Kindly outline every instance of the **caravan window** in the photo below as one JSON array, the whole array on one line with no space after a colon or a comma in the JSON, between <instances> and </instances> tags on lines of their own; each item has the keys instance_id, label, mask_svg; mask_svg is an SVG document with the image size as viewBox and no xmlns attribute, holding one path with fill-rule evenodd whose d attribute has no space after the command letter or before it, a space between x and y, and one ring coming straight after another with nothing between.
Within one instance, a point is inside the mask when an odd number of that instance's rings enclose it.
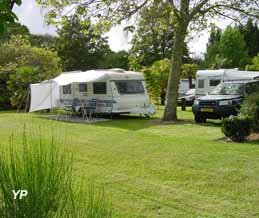
<instances>
[{"instance_id":1,"label":"caravan window","mask_svg":"<svg viewBox=\"0 0 259 218\"><path fill-rule=\"evenodd\" d=\"M79 83L79 92L87 92L87 83Z\"/></svg>"},{"instance_id":2,"label":"caravan window","mask_svg":"<svg viewBox=\"0 0 259 218\"><path fill-rule=\"evenodd\" d=\"M204 88L204 84L205 80L198 80L198 88Z\"/></svg>"},{"instance_id":3,"label":"caravan window","mask_svg":"<svg viewBox=\"0 0 259 218\"><path fill-rule=\"evenodd\" d=\"M211 79L210 82L210 86L215 87L219 84L220 84L221 80L217 79Z\"/></svg>"},{"instance_id":4,"label":"caravan window","mask_svg":"<svg viewBox=\"0 0 259 218\"><path fill-rule=\"evenodd\" d=\"M145 91L143 86L142 81L133 81L127 80L129 81L116 81L115 83L119 93L122 94L143 94Z\"/></svg>"},{"instance_id":5,"label":"caravan window","mask_svg":"<svg viewBox=\"0 0 259 218\"><path fill-rule=\"evenodd\" d=\"M71 94L71 84L63 86L62 85L63 94Z\"/></svg>"},{"instance_id":6,"label":"caravan window","mask_svg":"<svg viewBox=\"0 0 259 218\"><path fill-rule=\"evenodd\" d=\"M94 82L93 85L93 90L94 94L105 94L107 93L106 82Z\"/></svg>"}]
</instances>

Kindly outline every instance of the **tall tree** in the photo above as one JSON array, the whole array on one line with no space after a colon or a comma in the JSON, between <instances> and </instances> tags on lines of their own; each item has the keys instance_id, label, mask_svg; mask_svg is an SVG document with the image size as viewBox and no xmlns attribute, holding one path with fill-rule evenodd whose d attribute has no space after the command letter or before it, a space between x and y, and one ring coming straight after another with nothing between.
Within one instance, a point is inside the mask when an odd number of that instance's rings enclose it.
<instances>
[{"instance_id":1,"label":"tall tree","mask_svg":"<svg viewBox=\"0 0 259 218\"><path fill-rule=\"evenodd\" d=\"M132 46L130 50L130 54L131 58L135 58L140 65L145 66L151 66L154 61L160 60L171 57L174 35L174 18L170 15L171 11L169 7L168 9L166 2L160 1L152 4L145 8L140 12L137 24L136 29L131 42Z\"/></svg>"},{"instance_id":2,"label":"tall tree","mask_svg":"<svg viewBox=\"0 0 259 218\"><path fill-rule=\"evenodd\" d=\"M259 16L259 7L258 0L178 0L165 0L165 1L171 12L171 16L176 18L174 43L172 51L171 64L167 90L166 105L163 120L177 120L178 83L179 84L185 41L188 33L194 29L200 29L205 28L211 18L218 16L222 16L241 21L250 16L258 18ZM110 1L88 0L67 1L53 0L37 0L43 7L47 7L49 9L48 18L51 20L59 20L68 10L73 12L72 8L83 8L92 19L98 20L98 24L108 30L113 24L117 24L124 20L130 18L130 17L146 7L159 1L157 0L114 0Z\"/></svg>"},{"instance_id":3,"label":"tall tree","mask_svg":"<svg viewBox=\"0 0 259 218\"><path fill-rule=\"evenodd\" d=\"M207 50L205 54L205 57L204 64L206 68L213 68L211 69L217 68L216 64L216 59L220 52L219 45L222 33L222 30L217 27L214 24L211 28L209 40L207 44Z\"/></svg>"},{"instance_id":4,"label":"tall tree","mask_svg":"<svg viewBox=\"0 0 259 218\"><path fill-rule=\"evenodd\" d=\"M243 35L241 34L237 28L227 27L227 28L223 33L219 44L219 48L220 52L219 51L219 56L222 61L222 67L227 68L236 68L234 67L244 68L245 66L248 62L248 57L246 43L245 43Z\"/></svg>"},{"instance_id":5,"label":"tall tree","mask_svg":"<svg viewBox=\"0 0 259 218\"><path fill-rule=\"evenodd\" d=\"M244 39L246 43L248 50L248 54L251 58L255 56L259 53L259 29L256 22L255 24L251 18L248 20L246 25L240 25L239 28L240 31L244 37Z\"/></svg>"},{"instance_id":6,"label":"tall tree","mask_svg":"<svg viewBox=\"0 0 259 218\"><path fill-rule=\"evenodd\" d=\"M106 53L110 51L106 38L103 38L100 33L96 32L94 27L91 23L90 19L83 20L85 22L80 22L82 18L80 15L76 14L66 18L63 22L61 27L58 31L58 36L56 44L56 49L61 60L64 71L79 70L87 70L97 68L103 60L106 55Z\"/></svg>"}]
</instances>

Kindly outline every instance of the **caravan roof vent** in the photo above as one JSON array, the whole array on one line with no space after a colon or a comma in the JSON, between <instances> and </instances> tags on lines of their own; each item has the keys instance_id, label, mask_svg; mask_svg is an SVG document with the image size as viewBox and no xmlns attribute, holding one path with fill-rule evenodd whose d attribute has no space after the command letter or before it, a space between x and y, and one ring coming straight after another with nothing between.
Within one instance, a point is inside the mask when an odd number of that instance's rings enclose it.
<instances>
[{"instance_id":1,"label":"caravan roof vent","mask_svg":"<svg viewBox=\"0 0 259 218\"><path fill-rule=\"evenodd\" d=\"M109 70L114 71L120 73L124 73L126 71L124 69L120 68L114 68Z\"/></svg>"}]
</instances>

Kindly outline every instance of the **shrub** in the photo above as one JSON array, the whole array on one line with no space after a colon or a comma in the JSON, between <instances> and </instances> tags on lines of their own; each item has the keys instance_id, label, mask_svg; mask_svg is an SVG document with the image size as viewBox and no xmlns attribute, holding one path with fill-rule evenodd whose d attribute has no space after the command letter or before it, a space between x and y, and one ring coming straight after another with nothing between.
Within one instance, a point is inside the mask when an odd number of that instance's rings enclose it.
<instances>
[{"instance_id":1,"label":"shrub","mask_svg":"<svg viewBox=\"0 0 259 218\"><path fill-rule=\"evenodd\" d=\"M54 137L43 136L39 133L25 133L21 136L11 137L8 144L1 142L0 153L0 218L92 218L111 218L111 213L110 204L106 200L104 192L97 193L93 186L87 189L82 185L77 185L72 173L72 156L64 151L64 144ZM18 191L22 189L28 191L28 195L22 199L15 199L12 190Z\"/></svg>"},{"instance_id":2,"label":"shrub","mask_svg":"<svg viewBox=\"0 0 259 218\"><path fill-rule=\"evenodd\" d=\"M249 136L251 132L250 127L250 121L248 118L240 116L230 116L230 117L223 120L222 129L223 133L233 141L238 142L243 142L247 136Z\"/></svg>"},{"instance_id":3,"label":"shrub","mask_svg":"<svg viewBox=\"0 0 259 218\"><path fill-rule=\"evenodd\" d=\"M246 96L244 101L241 107L240 111L242 115L243 116L247 117L251 122L251 128L253 132L259 132L259 94L252 94L247 96Z\"/></svg>"},{"instance_id":4,"label":"shrub","mask_svg":"<svg viewBox=\"0 0 259 218\"><path fill-rule=\"evenodd\" d=\"M0 198L1 202L0 211L0 217L11 218L48 218L56 216L54 217L62 217L62 213L63 206L67 204L69 200L66 193L70 189L71 183L72 166L71 157L64 152L59 146L62 145L53 139L47 140L39 135L36 137L29 136L25 132L22 137L11 137L7 146L3 145L2 144L0 158ZM21 189L28 190L28 196L23 198L22 200L14 200L14 196L12 190L16 191Z\"/></svg>"}]
</instances>

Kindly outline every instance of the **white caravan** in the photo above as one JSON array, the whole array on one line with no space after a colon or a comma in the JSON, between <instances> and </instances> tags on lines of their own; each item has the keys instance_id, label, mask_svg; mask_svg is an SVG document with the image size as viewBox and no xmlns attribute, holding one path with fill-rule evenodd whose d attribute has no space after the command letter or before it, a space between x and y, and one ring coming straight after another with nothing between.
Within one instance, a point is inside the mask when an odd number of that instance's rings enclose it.
<instances>
[{"instance_id":1,"label":"white caravan","mask_svg":"<svg viewBox=\"0 0 259 218\"><path fill-rule=\"evenodd\" d=\"M224 81L248 80L250 80L259 79L259 72L251 71L240 71L237 69L220 69L218 70L201 70L197 71L196 76L196 95L199 96L205 95L209 93L219 84Z\"/></svg>"},{"instance_id":2,"label":"white caravan","mask_svg":"<svg viewBox=\"0 0 259 218\"><path fill-rule=\"evenodd\" d=\"M125 71L121 69L111 69L109 70L92 70L84 72L79 71L63 73L59 76L53 79L37 84L31 84L31 99L30 112L46 109L55 108L64 108L71 107L73 110L78 111L85 108L90 110L94 113L116 113L120 114L124 113L131 114L152 114L156 112L151 102L146 87L143 74L141 73L130 71Z\"/></svg>"}]
</instances>

